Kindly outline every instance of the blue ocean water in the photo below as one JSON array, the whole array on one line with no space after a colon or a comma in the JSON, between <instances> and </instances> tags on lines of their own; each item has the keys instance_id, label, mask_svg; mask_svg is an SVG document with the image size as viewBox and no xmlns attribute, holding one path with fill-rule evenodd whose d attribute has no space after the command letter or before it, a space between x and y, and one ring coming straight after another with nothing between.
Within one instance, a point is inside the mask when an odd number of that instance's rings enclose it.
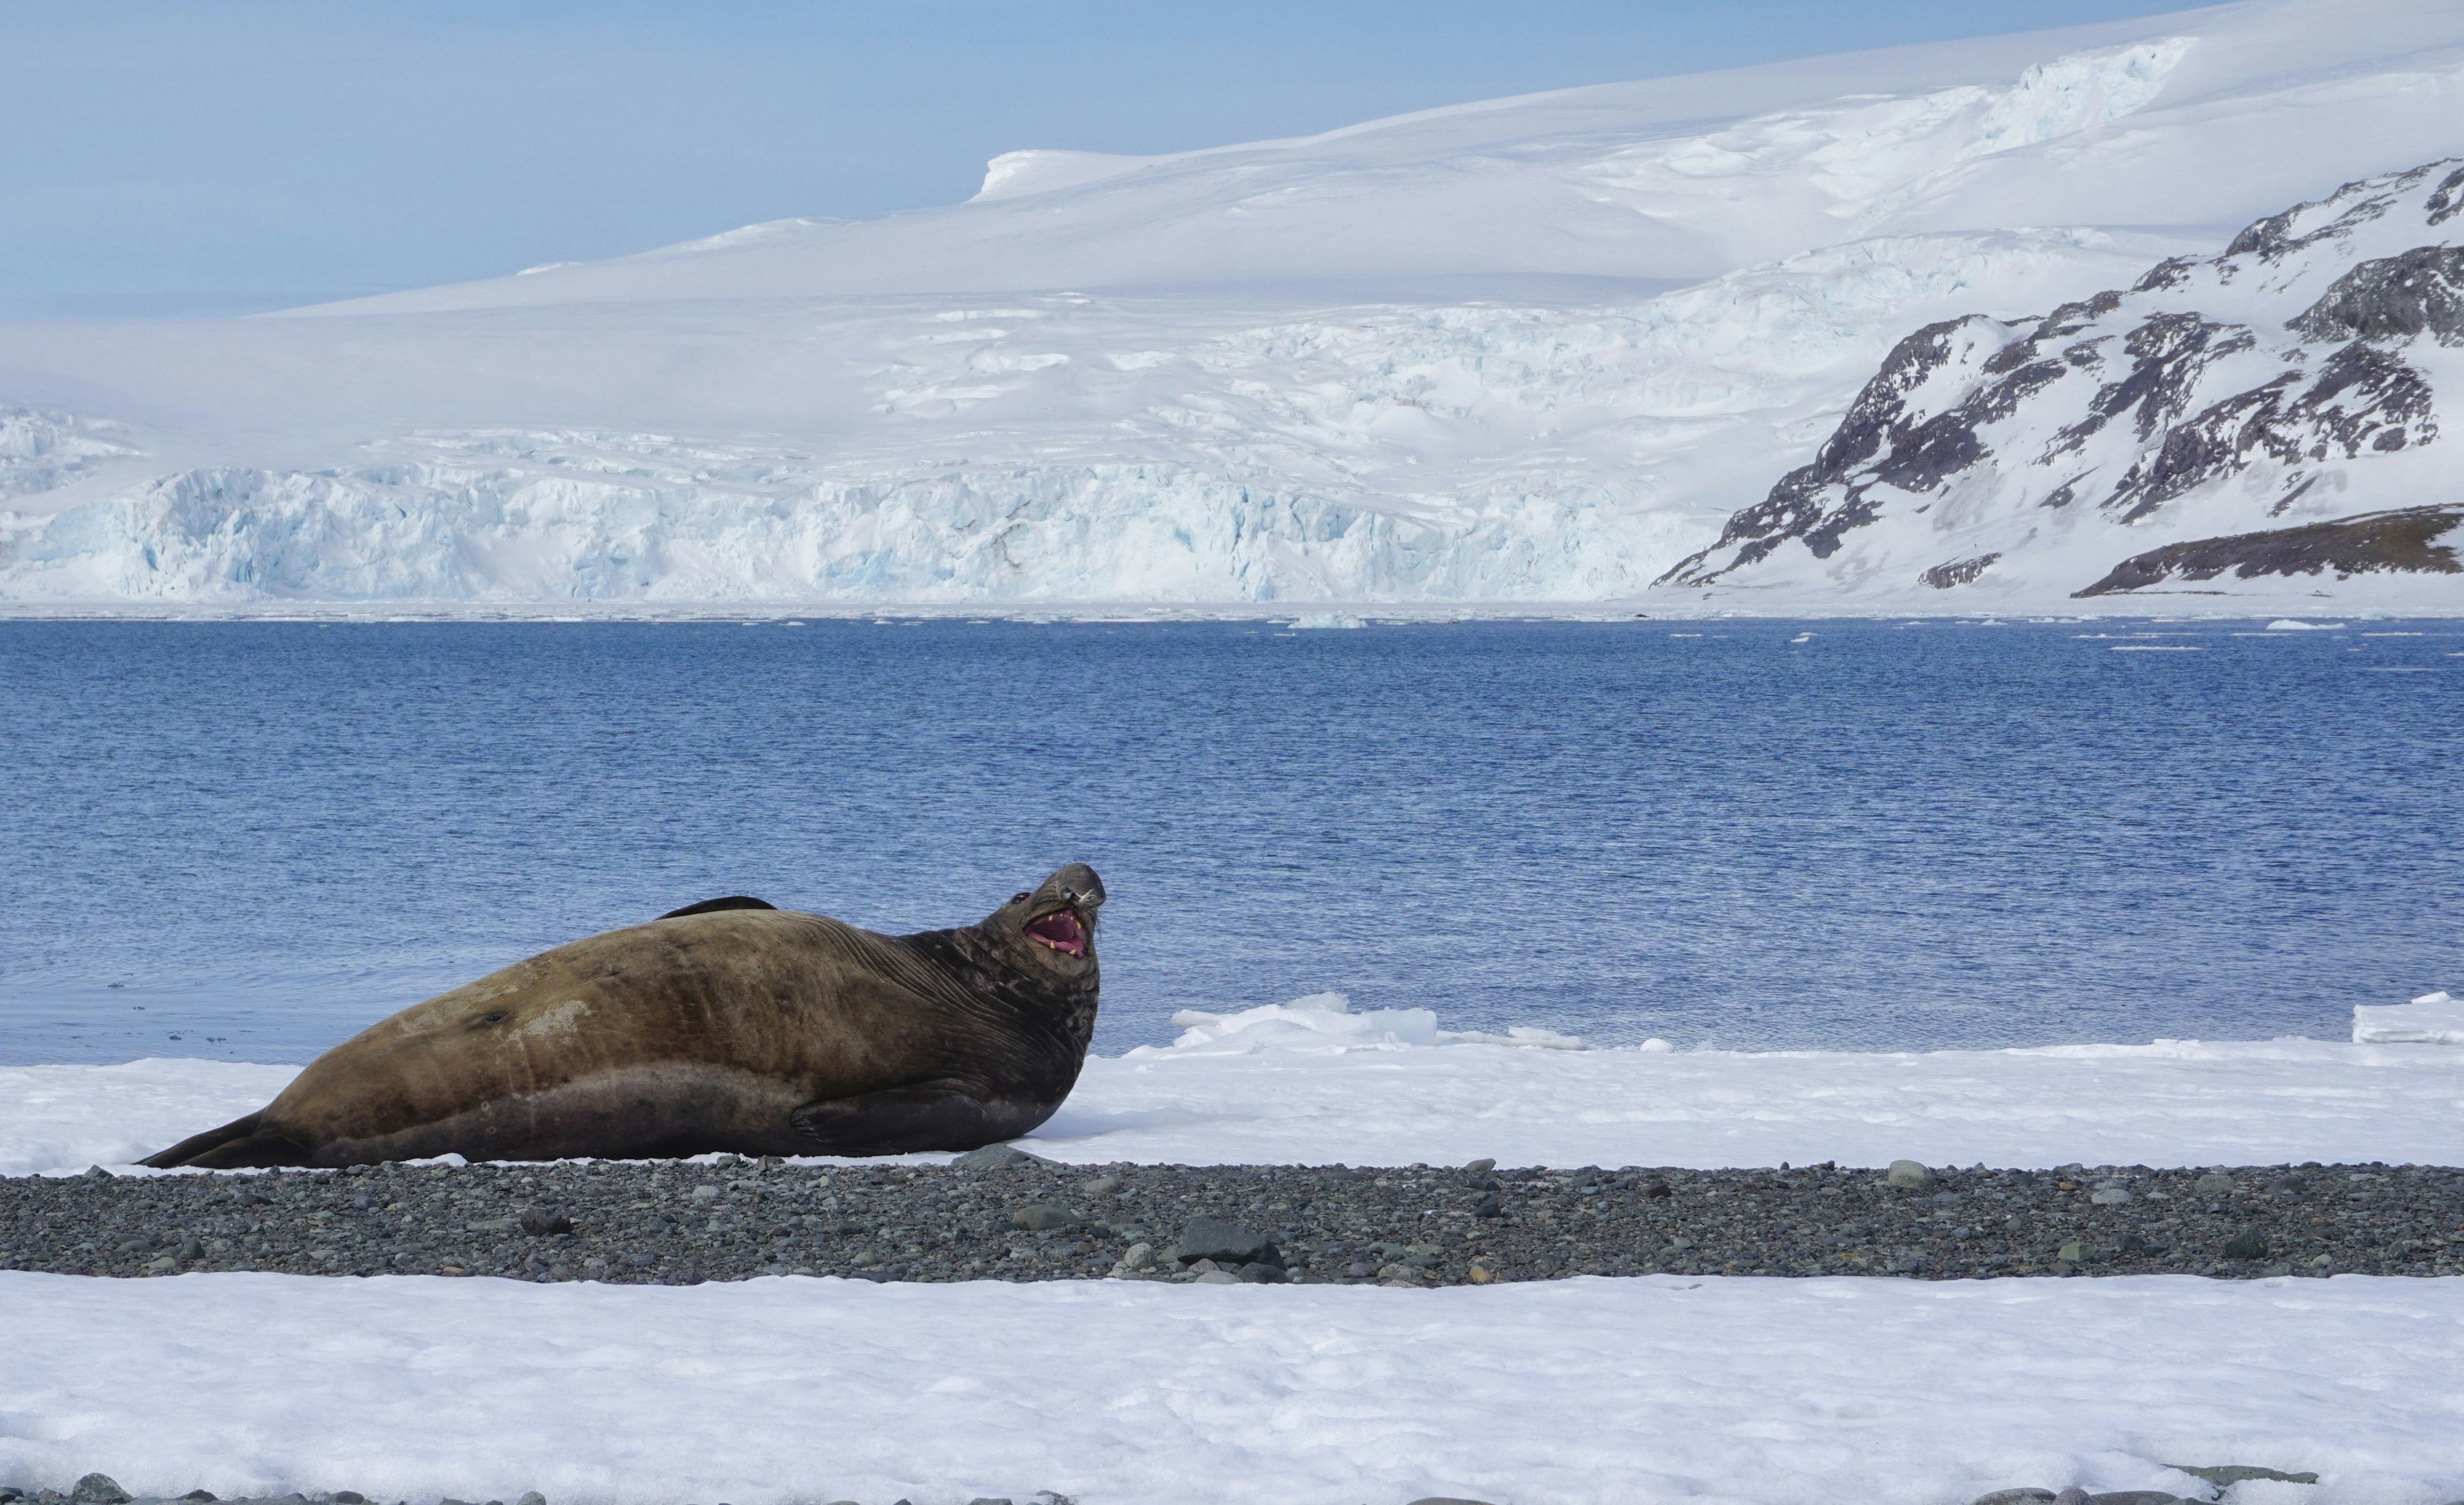
<instances>
[{"instance_id":1,"label":"blue ocean water","mask_svg":"<svg viewBox=\"0 0 2464 1505\"><path fill-rule=\"evenodd\" d=\"M1448 1029L1540 1024L1598 1041L1869 1049L2344 1033L2351 1007L2464 985L2464 623L2357 624L2343 631L2255 632L2249 624L1464 623L1287 633L1271 624L1059 625L940 622L771 624L0 622L0 1061L117 1060L154 1053L299 1061L391 1010L554 943L736 892L891 931L972 921L1064 860L1090 860L1107 879L1099 1051L1170 1039L1175 1009L1224 1010L1339 988L1358 1007L1431 1007Z\"/></svg>"}]
</instances>

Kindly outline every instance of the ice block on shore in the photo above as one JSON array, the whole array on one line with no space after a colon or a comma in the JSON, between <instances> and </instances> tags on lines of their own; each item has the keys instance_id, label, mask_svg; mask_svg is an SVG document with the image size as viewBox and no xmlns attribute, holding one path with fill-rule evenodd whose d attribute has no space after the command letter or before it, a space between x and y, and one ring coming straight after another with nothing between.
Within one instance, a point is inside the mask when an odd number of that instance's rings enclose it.
<instances>
[{"instance_id":1,"label":"ice block on shore","mask_svg":"<svg viewBox=\"0 0 2464 1505\"><path fill-rule=\"evenodd\" d=\"M2416 997L2405 1006L2357 1006L2354 1010L2353 1041L2358 1044L2408 1044L2464 1045L2464 999L2458 999L2442 990Z\"/></svg>"}]
</instances>

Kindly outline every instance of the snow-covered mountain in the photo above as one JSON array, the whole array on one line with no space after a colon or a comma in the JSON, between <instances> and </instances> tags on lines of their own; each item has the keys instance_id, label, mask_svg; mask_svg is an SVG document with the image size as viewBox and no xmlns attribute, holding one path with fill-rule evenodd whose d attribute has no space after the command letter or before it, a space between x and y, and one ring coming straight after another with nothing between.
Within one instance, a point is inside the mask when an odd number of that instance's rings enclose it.
<instances>
[{"instance_id":1,"label":"snow-covered mountain","mask_svg":"<svg viewBox=\"0 0 2464 1505\"><path fill-rule=\"evenodd\" d=\"M1816 454L1664 578L1675 587L1825 587L1862 598L1956 590L1980 599L2120 595L2229 596L2236 591L2385 575L2399 598L2464 603L2464 465L2438 440L2464 381L2464 157L2363 180L2250 225L2214 257L2167 259L2124 291L2105 291L2028 321L1975 316L1931 323L1899 342Z\"/></svg>"},{"instance_id":2,"label":"snow-covered mountain","mask_svg":"<svg viewBox=\"0 0 2464 1505\"><path fill-rule=\"evenodd\" d=\"M1877 366L1914 327L1982 328L2131 283L2159 260L2210 255L2240 226L2345 180L2409 168L2464 148L2464 7L2450 0L2254 0L2173 16L1470 104L1291 140L1156 158L1028 151L999 157L968 204L858 221L782 221L619 259L238 321L0 325L0 603L544 602L1598 601L1645 597L1820 609L1880 600L2068 600L2070 575L2019 568L2035 541L1925 556L1918 570L2002 553L1960 591L1896 585L1897 554L1867 576L1785 568L1785 550L1740 569L1715 547L1730 519L1820 452ZM2430 444L2403 462L2431 476L2451 451Z\"/></svg>"}]
</instances>

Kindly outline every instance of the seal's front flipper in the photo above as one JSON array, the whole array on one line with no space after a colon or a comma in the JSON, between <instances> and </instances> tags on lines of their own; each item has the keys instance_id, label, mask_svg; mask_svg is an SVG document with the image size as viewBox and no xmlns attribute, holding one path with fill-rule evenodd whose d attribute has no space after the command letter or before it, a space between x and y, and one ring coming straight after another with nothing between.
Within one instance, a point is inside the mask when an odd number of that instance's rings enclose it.
<instances>
[{"instance_id":1,"label":"seal's front flipper","mask_svg":"<svg viewBox=\"0 0 2464 1505\"><path fill-rule=\"evenodd\" d=\"M957 1083L935 1082L817 1101L793 1111L789 1121L814 1153L857 1156L933 1150L965 1150L1015 1137L1023 1130L1007 1115L993 1113L976 1093Z\"/></svg>"},{"instance_id":2,"label":"seal's front flipper","mask_svg":"<svg viewBox=\"0 0 2464 1505\"><path fill-rule=\"evenodd\" d=\"M657 918L664 919L729 910L772 910L778 907L760 898L743 896L734 896L691 904L671 911Z\"/></svg>"}]
</instances>

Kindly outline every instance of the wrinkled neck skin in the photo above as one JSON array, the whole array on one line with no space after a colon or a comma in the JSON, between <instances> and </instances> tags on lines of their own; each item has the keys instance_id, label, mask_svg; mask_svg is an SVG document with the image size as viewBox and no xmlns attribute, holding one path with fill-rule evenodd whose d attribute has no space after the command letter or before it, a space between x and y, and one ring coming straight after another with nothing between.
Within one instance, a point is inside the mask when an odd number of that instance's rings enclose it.
<instances>
[{"instance_id":1,"label":"wrinkled neck skin","mask_svg":"<svg viewBox=\"0 0 2464 1505\"><path fill-rule=\"evenodd\" d=\"M1099 978L1091 940L1083 967L1056 968L1026 953L1031 945L997 917L978 925L891 938L891 942L926 963L934 996L994 1028L994 1037L1017 1041L1020 1054L1016 1061L982 1063L998 1084L1021 1089L1057 1104L1074 1083L1089 1046L1098 1005Z\"/></svg>"}]
</instances>

